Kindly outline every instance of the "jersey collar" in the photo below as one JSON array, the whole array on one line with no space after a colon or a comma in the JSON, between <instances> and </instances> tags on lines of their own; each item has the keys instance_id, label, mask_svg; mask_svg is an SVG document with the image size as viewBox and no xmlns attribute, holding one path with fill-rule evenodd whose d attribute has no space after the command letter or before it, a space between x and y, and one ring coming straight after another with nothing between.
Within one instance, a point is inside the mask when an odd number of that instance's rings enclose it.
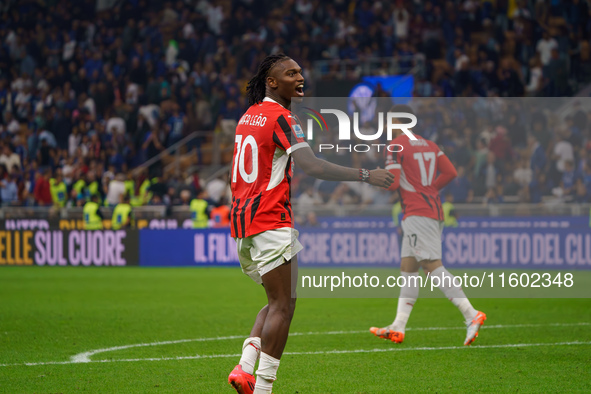
<instances>
[{"instance_id":1,"label":"jersey collar","mask_svg":"<svg viewBox=\"0 0 591 394\"><path fill-rule=\"evenodd\" d=\"M275 103L283 107L281 104L274 100L268 97L265 97L263 100L263 102L270 102Z\"/></svg>"}]
</instances>

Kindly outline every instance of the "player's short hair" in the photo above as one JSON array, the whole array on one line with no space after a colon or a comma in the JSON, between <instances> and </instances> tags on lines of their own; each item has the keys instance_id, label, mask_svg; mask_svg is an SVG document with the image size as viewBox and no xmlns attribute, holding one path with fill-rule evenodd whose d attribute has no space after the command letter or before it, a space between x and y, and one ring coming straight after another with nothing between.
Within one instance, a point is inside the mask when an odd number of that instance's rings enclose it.
<instances>
[{"instance_id":1,"label":"player's short hair","mask_svg":"<svg viewBox=\"0 0 591 394\"><path fill-rule=\"evenodd\" d=\"M287 55L281 53L267 56L261 63L255 76L249 81L246 89L249 105L253 105L262 102L265 96L266 88L266 79L268 76L270 71L278 62L290 59Z\"/></svg>"}]
</instances>

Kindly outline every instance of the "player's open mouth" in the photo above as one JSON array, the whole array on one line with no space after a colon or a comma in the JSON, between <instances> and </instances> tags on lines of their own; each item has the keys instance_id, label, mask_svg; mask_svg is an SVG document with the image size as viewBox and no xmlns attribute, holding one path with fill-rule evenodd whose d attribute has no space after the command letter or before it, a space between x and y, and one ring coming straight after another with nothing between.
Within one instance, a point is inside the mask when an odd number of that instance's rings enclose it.
<instances>
[{"instance_id":1,"label":"player's open mouth","mask_svg":"<svg viewBox=\"0 0 591 394\"><path fill-rule=\"evenodd\" d=\"M304 83L297 85L295 90L297 95L300 96L304 96L303 88L304 88Z\"/></svg>"}]
</instances>

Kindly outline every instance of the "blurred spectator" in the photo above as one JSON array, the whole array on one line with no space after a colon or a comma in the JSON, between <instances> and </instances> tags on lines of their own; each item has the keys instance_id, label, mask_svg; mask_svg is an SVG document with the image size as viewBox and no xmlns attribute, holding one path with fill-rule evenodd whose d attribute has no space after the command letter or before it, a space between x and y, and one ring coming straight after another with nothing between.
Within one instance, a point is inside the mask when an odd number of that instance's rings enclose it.
<instances>
[{"instance_id":1,"label":"blurred spectator","mask_svg":"<svg viewBox=\"0 0 591 394\"><path fill-rule=\"evenodd\" d=\"M577 203L586 203L590 201L591 201L590 195L589 194L582 179L581 178L577 178L575 183L574 190L574 199L573 201Z\"/></svg>"},{"instance_id":2,"label":"blurred spectator","mask_svg":"<svg viewBox=\"0 0 591 394\"><path fill-rule=\"evenodd\" d=\"M518 114L514 112L510 112L508 115L508 119L505 125L512 148L522 148L526 146L527 142L527 135L525 126L520 122L518 118Z\"/></svg>"},{"instance_id":3,"label":"blurred spectator","mask_svg":"<svg viewBox=\"0 0 591 394\"><path fill-rule=\"evenodd\" d=\"M180 199L176 197L177 195L176 191L174 187L168 187L168 189L166 193L163 197L163 201L166 206L170 208L174 205L180 205L181 201Z\"/></svg>"},{"instance_id":4,"label":"blurred spectator","mask_svg":"<svg viewBox=\"0 0 591 394\"><path fill-rule=\"evenodd\" d=\"M8 111L4 113L4 122L5 130L9 132L11 134L16 134L20 129L20 125L17 119L13 118L12 112Z\"/></svg>"},{"instance_id":5,"label":"blurred spectator","mask_svg":"<svg viewBox=\"0 0 591 394\"><path fill-rule=\"evenodd\" d=\"M394 32L397 41L403 40L407 38L409 29L410 16L408 12L404 7L402 1L397 1L393 9L392 16L392 23L395 29Z\"/></svg>"},{"instance_id":6,"label":"blurred spectator","mask_svg":"<svg viewBox=\"0 0 591 394\"><path fill-rule=\"evenodd\" d=\"M152 194L152 198L157 197L160 202L157 204L165 204L164 199L168 191L166 183L166 179L162 177L156 177L151 179L151 184L148 191Z\"/></svg>"},{"instance_id":7,"label":"blurred spectator","mask_svg":"<svg viewBox=\"0 0 591 394\"><path fill-rule=\"evenodd\" d=\"M500 196L517 196L520 190L520 186L514 178L513 174L509 173L504 178L499 174L497 177L497 184L496 186L497 190L502 190L502 193L500 193ZM499 185L502 185L501 189L499 189Z\"/></svg>"},{"instance_id":8,"label":"blurred spectator","mask_svg":"<svg viewBox=\"0 0 591 394\"><path fill-rule=\"evenodd\" d=\"M558 48L553 48L551 51L551 56L549 61L545 66L546 71L545 74L548 80L548 95L553 96L563 96L569 94L568 77L568 66L566 60L560 54Z\"/></svg>"},{"instance_id":9,"label":"blurred spectator","mask_svg":"<svg viewBox=\"0 0 591 394\"><path fill-rule=\"evenodd\" d=\"M311 210L316 206L322 204L322 200L317 194L314 189L314 184L312 179L308 179L300 188L304 190L297 198L294 205L296 209L296 214L303 214Z\"/></svg>"},{"instance_id":10,"label":"blurred spectator","mask_svg":"<svg viewBox=\"0 0 591 394\"><path fill-rule=\"evenodd\" d=\"M524 158L519 161L518 167L513 171L513 177L517 184L521 187L526 187L532 182L533 178L533 171L531 167L530 167L526 158Z\"/></svg>"},{"instance_id":11,"label":"blurred spectator","mask_svg":"<svg viewBox=\"0 0 591 394\"><path fill-rule=\"evenodd\" d=\"M34 192L33 192L36 204L40 206L48 206L52 205L53 201L51 194L49 181L50 173L50 169L46 169L41 172L37 172L36 174Z\"/></svg>"},{"instance_id":12,"label":"blurred spectator","mask_svg":"<svg viewBox=\"0 0 591 394\"><path fill-rule=\"evenodd\" d=\"M121 202L122 197L126 191L125 182L124 184L125 178L125 174L120 173L115 176L115 179L109 180L106 196L106 202L108 205L113 207Z\"/></svg>"},{"instance_id":13,"label":"blurred spectator","mask_svg":"<svg viewBox=\"0 0 591 394\"><path fill-rule=\"evenodd\" d=\"M21 159L19 155L13 152L9 144L6 144L2 149L2 153L0 156L0 164L4 165L8 169L12 169L16 165L20 170L21 166Z\"/></svg>"},{"instance_id":14,"label":"blurred spectator","mask_svg":"<svg viewBox=\"0 0 591 394\"><path fill-rule=\"evenodd\" d=\"M340 183L335 189L328 203L329 205L334 206L342 205L361 204L361 198L351 187L349 183Z\"/></svg>"},{"instance_id":15,"label":"blurred spectator","mask_svg":"<svg viewBox=\"0 0 591 394\"><path fill-rule=\"evenodd\" d=\"M552 158L555 163L555 169L559 173L555 176L559 178L563 175L562 174L566 169L566 162L574 162L575 159L574 154L574 150L572 144L567 140L571 133L566 129L562 129L559 133L559 141L554 145ZM555 170L553 174L556 174Z\"/></svg>"},{"instance_id":16,"label":"blurred spectator","mask_svg":"<svg viewBox=\"0 0 591 394\"><path fill-rule=\"evenodd\" d=\"M148 205L153 206L157 206L164 205L164 203L162 197L159 195L153 195L148 204Z\"/></svg>"},{"instance_id":17,"label":"blurred spectator","mask_svg":"<svg viewBox=\"0 0 591 394\"><path fill-rule=\"evenodd\" d=\"M207 194L214 204L217 204L223 196L227 195L227 190L228 186L227 177L225 174L224 176L218 177L209 182L206 187Z\"/></svg>"},{"instance_id":18,"label":"blurred spectator","mask_svg":"<svg viewBox=\"0 0 591 394\"><path fill-rule=\"evenodd\" d=\"M48 139L41 139L41 145L38 151L37 158L38 163L40 168L48 168L51 164L53 149L48 143Z\"/></svg>"},{"instance_id":19,"label":"blurred spectator","mask_svg":"<svg viewBox=\"0 0 591 394\"><path fill-rule=\"evenodd\" d=\"M575 181L577 179L575 171L574 164L572 161L566 161L564 164L564 172L563 170L560 186L562 189L562 196L568 196L574 194Z\"/></svg>"},{"instance_id":20,"label":"blurred spectator","mask_svg":"<svg viewBox=\"0 0 591 394\"><path fill-rule=\"evenodd\" d=\"M501 184L489 189L486 193L483 199L483 203L484 205L491 204L496 204L503 203L504 199L503 198L503 186L504 185Z\"/></svg>"},{"instance_id":21,"label":"blurred spectator","mask_svg":"<svg viewBox=\"0 0 591 394\"><path fill-rule=\"evenodd\" d=\"M305 221L302 225L310 227L319 227L320 223L315 212L311 211L312 212L308 212L306 216Z\"/></svg>"},{"instance_id":22,"label":"blurred spectator","mask_svg":"<svg viewBox=\"0 0 591 394\"><path fill-rule=\"evenodd\" d=\"M476 176L480 175L483 167L486 164L489 151L487 147L486 140L482 138L479 138L476 143L476 150L474 153L475 162L474 163L474 173Z\"/></svg>"},{"instance_id":23,"label":"blurred spectator","mask_svg":"<svg viewBox=\"0 0 591 394\"><path fill-rule=\"evenodd\" d=\"M528 144L531 156L530 161L530 167L533 171L533 175L536 175L544 170L546 166L546 155L544 150L539 141L535 137L530 135L528 138Z\"/></svg>"},{"instance_id":24,"label":"blurred spectator","mask_svg":"<svg viewBox=\"0 0 591 394\"><path fill-rule=\"evenodd\" d=\"M542 64L538 57L531 59L529 63L530 71L529 82L525 89L529 96L534 96L538 94L542 90L543 84L543 75Z\"/></svg>"},{"instance_id":25,"label":"blurred spectator","mask_svg":"<svg viewBox=\"0 0 591 394\"><path fill-rule=\"evenodd\" d=\"M471 185L471 183L466 176L465 169L462 165L457 168L458 175L446 188L446 194L451 195L453 200L450 202L463 203L468 203L472 202L473 196L473 191Z\"/></svg>"},{"instance_id":26,"label":"blurred spectator","mask_svg":"<svg viewBox=\"0 0 591 394\"><path fill-rule=\"evenodd\" d=\"M464 132L464 138L455 138L455 147L453 151L452 158L456 166L469 167L473 166L473 156L470 150L469 145L470 142L469 137L471 134L471 130L467 128Z\"/></svg>"},{"instance_id":27,"label":"blurred spectator","mask_svg":"<svg viewBox=\"0 0 591 394\"><path fill-rule=\"evenodd\" d=\"M533 203L538 203L542 202L542 197L550 194L552 189L551 184L545 173L543 172L538 173L530 185L529 188L530 201Z\"/></svg>"},{"instance_id":28,"label":"blurred spectator","mask_svg":"<svg viewBox=\"0 0 591 394\"><path fill-rule=\"evenodd\" d=\"M227 200L224 196L220 201L218 205L213 208L210 213L211 223L211 227L216 228L222 228L230 226L230 208Z\"/></svg>"},{"instance_id":29,"label":"blurred spectator","mask_svg":"<svg viewBox=\"0 0 591 394\"><path fill-rule=\"evenodd\" d=\"M457 221L458 217L455 208L454 204L453 206L454 198L453 193L447 192L445 195L445 200L442 204L442 208L444 215L444 223L446 227L458 227L458 223Z\"/></svg>"},{"instance_id":30,"label":"blurred spectator","mask_svg":"<svg viewBox=\"0 0 591 394\"><path fill-rule=\"evenodd\" d=\"M126 125L124 119L115 116L108 119L106 125L106 132L112 135L123 134L125 134L126 130Z\"/></svg>"},{"instance_id":31,"label":"blurred spectator","mask_svg":"<svg viewBox=\"0 0 591 394\"><path fill-rule=\"evenodd\" d=\"M540 57L541 62L543 66L547 66L550 62L551 58L551 53L553 49L558 49L558 44L556 40L550 37L550 35L547 31L543 31L542 38L537 42L536 49Z\"/></svg>"},{"instance_id":32,"label":"blurred spectator","mask_svg":"<svg viewBox=\"0 0 591 394\"><path fill-rule=\"evenodd\" d=\"M16 183L14 178L12 174L8 173L4 164L0 164L0 194L2 205L11 205L18 202L18 191Z\"/></svg>"},{"instance_id":33,"label":"blurred spectator","mask_svg":"<svg viewBox=\"0 0 591 394\"><path fill-rule=\"evenodd\" d=\"M53 205L61 208L65 206L67 201L67 189L66 185L63 181L62 173L61 169L58 169L55 174L55 178L51 178L49 181L50 186L50 190L52 197Z\"/></svg>"},{"instance_id":34,"label":"blurred spectator","mask_svg":"<svg viewBox=\"0 0 591 394\"><path fill-rule=\"evenodd\" d=\"M482 167L482 171L479 175L479 179L484 182L485 190L489 190L495 187L498 173L497 169L495 166L495 156L493 152L489 152L487 158L486 165Z\"/></svg>"},{"instance_id":35,"label":"blurred spectator","mask_svg":"<svg viewBox=\"0 0 591 394\"><path fill-rule=\"evenodd\" d=\"M120 195L120 202L114 207L111 224L112 223L112 230L118 230L122 228L130 228L134 226L134 214L131 207L130 202L130 197L128 193L124 193Z\"/></svg>"},{"instance_id":36,"label":"blurred spectator","mask_svg":"<svg viewBox=\"0 0 591 394\"><path fill-rule=\"evenodd\" d=\"M168 147L180 141L183 137L183 125L187 120L184 113L180 112L178 106L175 106L171 115L167 120L167 126L168 134L166 142L166 146Z\"/></svg>"},{"instance_id":37,"label":"blurred spectator","mask_svg":"<svg viewBox=\"0 0 591 394\"><path fill-rule=\"evenodd\" d=\"M211 201L208 196L206 191L202 190L195 199L191 200L190 205L191 216L192 222L192 228L207 228L209 215L213 207Z\"/></svg>"},{"instance_id":38,"label":"blurred spectator","mask_svg":"<svg viewBox=\"0 0 591 394\"><path fill-rule=\"evenodd\" d=\"M508 132L506 128L501 126L497 126L495 130L495 135L491 140L489 146L489 150L494 154L495 160L503 161L504 160L510 160L513 155L513 151L511 146L511 142L508 136Z\"/></svg>"}]
</instances>

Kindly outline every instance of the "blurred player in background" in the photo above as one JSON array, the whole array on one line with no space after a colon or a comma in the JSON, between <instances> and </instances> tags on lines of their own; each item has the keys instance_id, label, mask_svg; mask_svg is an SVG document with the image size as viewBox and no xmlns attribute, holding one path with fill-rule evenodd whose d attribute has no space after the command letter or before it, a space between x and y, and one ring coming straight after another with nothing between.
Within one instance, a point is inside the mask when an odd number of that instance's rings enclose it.
<instances>
[{"instance_id":1,"label":"blurred player in background","mask_svg":"<svg viewBox=\"0 0 591 394\"><path fill-rule=\"evenodd\" d=\"M423 267L424 273L441 279L439 288L462 313L467 327L467 334L463 345L470 345L478 335L479 329L486 319L486 315L474 309L461 288L453 285L453 276L442 264L442 235L444 216L439 191L457 176L457 172L452 163L435 143L416 135L416 140L412 140L399 129L395 129L391 145L396 144L402 146L401 152L390 152L386 150L386 167L395 177L394 183L390 186L390 190L399 190L404 215L401 225L403 232L401 255L401 276L405 277L405 285L401 287L396 317L392 324L383 328L371 327L370 332L379 337L400 343L404 340L406 325L419 293L419 267ZM412 109L405 105L396 105L390 112L413 113ZM397 118L395 123L406 123Z\"/></svg>"},{"instance_id":2,"label":"blurred player in background","mask_svg":"<svg viewBox=\"0 0 591 394\"><path fill-rule=\"evenodd\" d=\"M391 173L384 169L370 170L338 166L317 158L303 138L304 134L300 126L293 120L289 109L292 97L303 97L304 80L300 66L285 54L267 56L260 65L257 73L249 82L247 90L250 107L240 120L236 129L235 142L231 179L232 201L231 214L231 233L237 242L239 260L243 271L257 283L263 285L269 302L258 314L250 335L244 342L242 356L239 363L229 375L229 383L240 393L271 393L272 387L286 342L295 307L297 278L297 263L296 254L302 249L293 226L290 198L290 185L292 173L292 157L306 174L326 180L364 181L376 186L388 188L394 179ZM253 375L255 364L260 358L256 381Z\"/></svg>"}]
</instances>

